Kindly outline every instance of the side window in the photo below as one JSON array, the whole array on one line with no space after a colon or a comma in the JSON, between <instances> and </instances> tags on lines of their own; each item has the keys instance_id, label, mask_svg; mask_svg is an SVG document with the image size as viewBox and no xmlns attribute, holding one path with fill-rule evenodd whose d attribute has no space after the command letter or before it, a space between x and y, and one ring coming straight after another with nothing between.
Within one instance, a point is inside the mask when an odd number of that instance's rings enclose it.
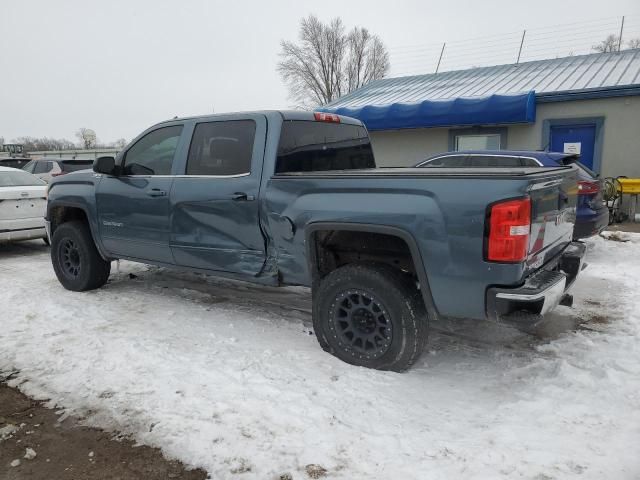
<instances>
[{"instance_id":1,"label":"side window","mask_svg":"<svg viewBox=\"0 0 640 480\"><path fill-rule=\"evenodd\" d=\"M22 169L30 173L34 173L34 169L35 167L37 162L33 161L29 161Z\"/></svg>"},{"instance_id":2,"label":"side window","mask_svg":"<svg viewBox=\"0 0 640 480\"><path fill-rule=\"evenodd\" d=\"M496 156L482 155L474 156L470 156L471 162L471 167L520 167L521 163L520 158L516 157L502 156Z\"/></svg>"},{"instance_id":3,"label":"side window","mask_svg":"<svg viewBox=\"0 0 640 480\"><path fill-rule=\"evenodd\" d=\"M202 123L197 124L194 132L189 151L186 171L186 175L201 175L222 176L237 175L250 173L251 164L256 128L254 120L233 120Z\"/></svg>"},{"instance_id":4,"label":"side window","mask_svg":"<svg viewBox=\"0 0 640 480\"><path fill-rule=\"evenodd\" d=\"M37 161L39 162L35 162L35 164L33 172L35 174L43 174L49 172L53 167L52 162L44 161Z\"/></svg>"},{"instance_id":5,"label":"side window","mask_svg":"<svg viewBox=\"0 0 640 480\"><path fill-rule=\"evenodd\" d=\"M455 168L468 166L467 157L460 155L453 156L447 156L434 159L430 161L423 166L427 167Z\"/></svg>"},{"instance_id":6,"label":"side window","mask_svg":"<svg viewBox=\"0 0 640 480\"><path fill-rule=\"evenodd\" d=\"M178 143L183 127L179 125L160 128L149 133L136 142L125 154L123 171L124 175L169 175L171 172L172 165Z\"/></svg>"},{"instance_id":7,"label":"side window","mask_svg":"<svg viewBox=\"0 0 640 480\"><path fill-rule=\"evenodd\" d=\"M537 161L531 158L521 158L522 166L527 167L539 167L540 165Z\"/></svg>"}]
</instances>

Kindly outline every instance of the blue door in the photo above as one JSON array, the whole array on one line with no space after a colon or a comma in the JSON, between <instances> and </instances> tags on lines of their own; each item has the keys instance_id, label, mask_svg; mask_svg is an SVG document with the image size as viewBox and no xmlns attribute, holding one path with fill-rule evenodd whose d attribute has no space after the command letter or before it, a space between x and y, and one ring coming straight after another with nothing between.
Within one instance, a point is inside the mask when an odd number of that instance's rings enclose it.
<instances>
[{"instance_id":1,"label":"blue door","mask_svg":"<svg viewBox=\"0 0 640 480\"><path fill-rule=\"evenodd\" d=\"M576 153L580 153L580 162L589 168L594 170L594 156L596 132L596 124L578 124L574 125L551 126L550 150L555 152Z\"/></svg>"}]
</instances>

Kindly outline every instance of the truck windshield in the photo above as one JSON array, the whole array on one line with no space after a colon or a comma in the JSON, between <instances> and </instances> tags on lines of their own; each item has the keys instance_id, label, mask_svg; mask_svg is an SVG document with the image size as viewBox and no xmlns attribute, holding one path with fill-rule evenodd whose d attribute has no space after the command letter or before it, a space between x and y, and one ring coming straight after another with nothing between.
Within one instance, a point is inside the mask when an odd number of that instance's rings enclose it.
<instances>
[{"instance_id":1,"label":"truck windshield","mask_svg":"<svg viewBox=\"0 0 640 480\"><path fill-rule=\"evenodd\" d=\"M373 153L367 132L364 127L356 125L330 123L314 121L284 121L277 156L276 173L363 169L376 167Z\"/></svg>"}]
</instances>

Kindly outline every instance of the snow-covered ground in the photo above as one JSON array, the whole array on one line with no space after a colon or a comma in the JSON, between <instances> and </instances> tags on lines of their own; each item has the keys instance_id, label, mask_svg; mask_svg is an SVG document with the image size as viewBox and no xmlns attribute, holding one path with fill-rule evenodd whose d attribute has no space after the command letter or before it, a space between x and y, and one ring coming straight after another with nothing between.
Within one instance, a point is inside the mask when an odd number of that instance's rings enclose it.
<instances>
[{"instance_id":1,"label":"snow-covered ground","mask_svg":"<svg viewBox=\"0 0 640 480\"><path fill-rule=\"evenodd\" d=\"M328 479L451 479L455 478L600 479L640 479L640 235L622 234L631 241L625 243L598 238L589 242L589 266L574 289L576 308L558 308L536 338L494 325L470 322L435 325L428 349L417 366L404 375L351 367L321 351L310 329L310 293L301 288L271 289L123 262L106 288L82 294L67 292L58 285L49 263L48 251L37 242L0 247L0 373L16 372L10 381L24 392L85 419L87 423L134 436L139 442L162 448L166 455L208 470L213 478L272 479L289 472L295 480L306 478L305 465L317 463L328 470Z\"/></svg>"}]
</instances>

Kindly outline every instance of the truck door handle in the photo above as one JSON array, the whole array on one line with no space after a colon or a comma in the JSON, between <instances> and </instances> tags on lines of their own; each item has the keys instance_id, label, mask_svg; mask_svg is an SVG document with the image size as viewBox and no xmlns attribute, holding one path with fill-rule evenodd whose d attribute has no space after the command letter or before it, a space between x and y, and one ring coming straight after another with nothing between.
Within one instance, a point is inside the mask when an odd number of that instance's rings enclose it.
<instances>
[{"instance_id":1,"label":"truck door handle","mask_svg":"<svg viewBox=\"0 0 640 480\"><path fill-rule=\"evenodd\" d=\"M236 192L231 196L232 200L237 201L254 201L255 199L254 195L249 195L243 192Z\"/></svg>"},{"instance_id":2,"label":"truck door handle","mask_svg":"<svg viewBox=\"0 0 640 480\"><path fill-rule=\"evenodd\" d=\"M155 188L152 189L147 191L147 193L149 196L156 197L162 197L167 195L167 193L166 191Z\"/></svg>"}]
</instances>

